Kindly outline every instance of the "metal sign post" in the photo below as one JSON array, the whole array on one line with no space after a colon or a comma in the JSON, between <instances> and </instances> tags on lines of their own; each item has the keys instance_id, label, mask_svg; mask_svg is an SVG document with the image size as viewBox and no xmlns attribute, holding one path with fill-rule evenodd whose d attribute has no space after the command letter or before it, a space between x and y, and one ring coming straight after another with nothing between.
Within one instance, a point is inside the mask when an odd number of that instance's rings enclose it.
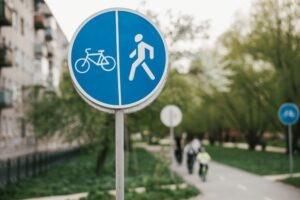
<instances>
[{"instance_id":1,"label":"metal sign post","mask_svg":"<svg viewBox=\"0 0 300 200\"><path fill-rule=\"evenodd\" d=\"M175 164L174 163L174 156L173 151L174 135L174 130L173 119L172 115L173 117L173 110L171 109L169 113L170 127L170 151L171 165Z\"/></svg>"},{"instance_id":2,"label":"metal sign post","mask_svg":"<svg viewBox=\"0 0 300 200\"><path fill-rule=\"evenodd\" d=\"M120 8L113 8L96 13L84 21L78 28L71 41L69 55L69 69L74 86L79 95L89 104L98 110L111 113L115 113L116 153L116 200L124 200L124 113L129 113L138 111L151 103L161 92L166 81L168 69L167 65L168 59L166 44L161 34L151 21L143 15L132 10Z\"/></svg>"},{"instance_id":3,"label":"metal sign post","mask_svg":"<svg viewBox=\"0 0 300 200\"><path fill-rule=\"evenodd\" d=\"M115 115L116 119L115 121L116 139L116 165L116 199L120 200L124 200L124 111L120 110L118 110Z\"/></svg>"},{"instance_id":4,"label":"metal sign post","mask_svg":"<svg viewBox=\"0 0 300 200\"><path fill-rule=\"evenodd\" d=\"M293 146L292 142L293 138L292 133L292 125L288 125L288 131L289 147L289 163L290 173L292 177L293 175Z\"/></svg>"},{"instance_id":5,"label":"metal sign post","mask_svg":"<svg viewBox=\"0 0 300 200\"><path fill-rule=\"evenodd\" d=\"M282 124L287 125L288 127L288 135L289 153L289 169L291 177L293 176L293 142L292 125L296 124L299 119L299 110L296 104L290 103L284 103L286 104L282 104L278 111L278 116Z\"/></svg>"}]
</instances>

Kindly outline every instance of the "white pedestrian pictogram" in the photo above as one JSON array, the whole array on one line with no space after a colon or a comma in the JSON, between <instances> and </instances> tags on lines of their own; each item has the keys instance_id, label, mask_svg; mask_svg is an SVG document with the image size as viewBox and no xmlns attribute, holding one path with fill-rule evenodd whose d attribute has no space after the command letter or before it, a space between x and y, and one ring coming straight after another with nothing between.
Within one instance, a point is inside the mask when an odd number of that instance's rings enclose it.
<instances>
[{"instance_id":1,"label":"white pedestrian pictogram","mask_svg":"<svg viewBox=\"0 0 300 200\"><path fill-rule=\"evenodd\" d=\"M154 81L155 77L149 68L145 61L146 50L148 50L149 51L150 59L154 59L154 48L150 45L142 41L143 37L143 35L141 34L137 34L135 37L135 42L138 43L137 47L138 48L131 52L131 53L128 58L132 58L136 56L137 54L137 60L132 64L129 76L129 80L132 81L134 78L137 67L141 65L152 81L153 79Z\"/></svg>"}]
</instances>

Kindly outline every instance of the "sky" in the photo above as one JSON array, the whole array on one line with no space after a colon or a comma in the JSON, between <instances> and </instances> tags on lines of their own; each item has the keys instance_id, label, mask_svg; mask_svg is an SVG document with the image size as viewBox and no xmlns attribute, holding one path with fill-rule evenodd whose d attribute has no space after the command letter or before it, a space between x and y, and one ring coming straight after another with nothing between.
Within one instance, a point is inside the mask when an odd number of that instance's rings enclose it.
<instances>
[{"instance_id":1,"label":"sky","mask_svg":"<svg viewBox=\"0 0 300 200\"><path fill-rule=\"evenodd\" d=\"M162 20L162 24L168 25L163 22L165 13L170 10L174 13L190 14L194 17L196 22L200 21L210 20L211 27L209 32L210 36L208 43L213 44L217 37L229 28L233 21L236 14L245 14L249 12L251 4L254 0L144 0L146 9L151 10L159 14L160 20ZM135 9L141 8L142 0L45 0L54 15L66 37L70 41L78 26L87 18L91 15L97 12L108 8L117 7L122 7L137 10ZM145 11L145 8L141 9Z\"/></svg>"}]
</instances>

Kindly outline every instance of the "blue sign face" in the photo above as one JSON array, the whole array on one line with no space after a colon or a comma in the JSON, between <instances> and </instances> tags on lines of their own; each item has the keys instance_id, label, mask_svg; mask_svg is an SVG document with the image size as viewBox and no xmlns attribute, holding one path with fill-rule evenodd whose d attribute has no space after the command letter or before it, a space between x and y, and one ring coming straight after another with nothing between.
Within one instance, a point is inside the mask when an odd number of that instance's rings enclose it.
<instances>
[{"instance_id":1,"label":"blue sign face","mask_svg":"<svg viewBox=\"0 0 300 200\"><path fill-rule=\"evenodd\" d=\"M284 103L280 108L278 112L279 118L282 124L283 123L285 125L292 125L296 123L298 121L299 117L299 110L296 104L288 103Z\"/></svg>"},{"instance_id":2,"label":"blue sign face","mask_svg":"<svg viewBox=\"0 0 300 200\"><path fill-rule=\"evenodd\" d=\"M80 26L72 39L69 54L69 67L72 79L76 88L81 94L85 98L101 108L112 109L125 109L148 104L147 100L155 98L161 90L167 75L167 50L162 36L152 23L143 16L133 11L125 9L113 9L98 13L90 18Z\"/></svg>"}]
</instances>

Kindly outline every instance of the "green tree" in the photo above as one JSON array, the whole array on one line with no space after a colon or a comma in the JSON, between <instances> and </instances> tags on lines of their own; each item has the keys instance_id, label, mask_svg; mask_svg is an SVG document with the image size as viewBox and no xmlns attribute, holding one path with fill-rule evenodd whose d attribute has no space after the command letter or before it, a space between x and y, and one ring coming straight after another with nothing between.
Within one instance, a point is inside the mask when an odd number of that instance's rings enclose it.
<instances>
[{"instance_id":1,"label":"green tree","mask_svg":"<svg viewBox=\"0 0 300 200\"><path fill-rule=\"evenodd\" d=\"M273 129L281 130L278 127L278 121L274 120L274 116L277 116L276 112L282 102L294 102L299 105L300 101L299 92L300 79L298 78L299 70L298 64L300 60L300 56L299 51L300 47L299 40L300 30L296 28L299 21L300 5L296 1L290 0L283 1L279 0L261 0L255 2L252 9L251 15L249 19L237 20L233 27L223 36L222 40L224 45L228 51L223 59L231 65L240 65L240 67L245 67L245 63L257 68L270 69L264 72L266 76L272 74L270 79L273 83L273 87L263 86L263 90L252 85L252 90L259 94L259 98L264 98L272 107L268 109L268 113L273 113L273 115L268 114L268 117L272 119L273 123ZM294 147L297 148L300 130L299 132L300 125L297 124L294 136Z\"/></svg>"},{"instance_id":2,"label":"green tree","mask_svg":"<svg viewBox=\"0 0 300 200\"><path fill-rule=\"evenodd\" d=\"M280 99L281 103L286 102L293 102L300 106L300 79L298 75L300 72L299 64L300 60L300 32L299 28L300 3L294 0L287 0L283 1L279 0L266 0L262 1L258 1L254 8L254 13L252 17L252 29L247 38L245 45L247 48L249 53L256 59L260 59L270 63L276 70L277 81L280 83L278 88L281 93ZM295 150L299 150L298 142L300 137L300 122L295 127L293 145ZM280 108L278 104L276 108Z\"/></svg>"},{"instance_id":3,"label":"green tree","mask_svg":"<svg viewBox=\"0 0 300 200\"><path fill-rule=\"evenodd\" d=\"M36 134L40 137L50 137L55 134L57 134L62 138L66 139L66 141L77 141L82 144L100 144L101 147L98 155L96 167L96 172L100 173L109 150L114 134L114 116L100 112L92 108L79 97L73 86L68 73L64 73L62 79L60 87L61 95L57 95L54 93L42 95L40 98L33 100L32 104L34 107L28 111L28 119L34 126ZM37 91L33 91L33 95Z\"/></svg>"}]
</instances>

